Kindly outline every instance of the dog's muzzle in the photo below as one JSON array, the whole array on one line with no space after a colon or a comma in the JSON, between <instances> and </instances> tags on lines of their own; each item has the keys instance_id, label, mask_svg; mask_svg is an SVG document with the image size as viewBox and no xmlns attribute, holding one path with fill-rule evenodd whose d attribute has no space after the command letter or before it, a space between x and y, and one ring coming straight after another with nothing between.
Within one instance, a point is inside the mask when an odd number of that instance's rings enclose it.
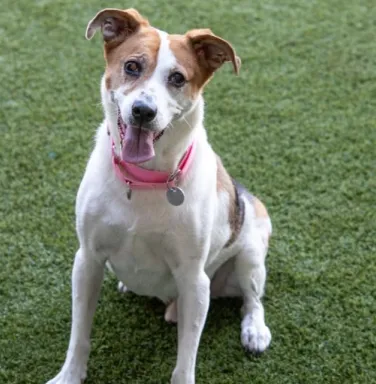
<instances>
[{"instance_id":1,"label":"dog's muzzle","mask_svg":"<svg viewBox=\"0 0 376 384\"><path fill-rule=\"evenodd\" d=\"M112 92L111 97L112 101L116 104L118 117L117 120L118 129L121 141L121 154L122 160L131 163L136 164L146 162L155 156L154 147L154 143L163 135L164 131L156 132L152 130L142 128L144 124L147 124L155 119L157 112L157 107L152 100L147 100L137 99L132 106L132 116L134 120L132 124L126 125L122 117L119 106Z\"/></svg>"}]
</instances>

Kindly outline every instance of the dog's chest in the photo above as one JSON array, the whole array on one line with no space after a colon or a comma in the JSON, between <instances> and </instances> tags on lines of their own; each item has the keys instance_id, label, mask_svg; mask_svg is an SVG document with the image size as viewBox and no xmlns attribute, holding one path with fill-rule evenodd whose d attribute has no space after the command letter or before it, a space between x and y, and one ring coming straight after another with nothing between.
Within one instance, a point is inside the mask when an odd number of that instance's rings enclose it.
<instances>
[{"instance_id":1,"label":"dog's chest","mask_svg":"<svg viewBox=\"0 0 376 384\"><path fill-rule=\"evenodd\" d=\"M165 261L165 255L168 250L165 244L165 241L162 234L153 234L149 233L144 235L132 234L127 235L121 250L108 258L111 266L118 279L124 283L129 290L139 295L143 295L157 297L164 301L167 301L177 296L176 285L170 270Z\"/></svg>"}]
</instances>

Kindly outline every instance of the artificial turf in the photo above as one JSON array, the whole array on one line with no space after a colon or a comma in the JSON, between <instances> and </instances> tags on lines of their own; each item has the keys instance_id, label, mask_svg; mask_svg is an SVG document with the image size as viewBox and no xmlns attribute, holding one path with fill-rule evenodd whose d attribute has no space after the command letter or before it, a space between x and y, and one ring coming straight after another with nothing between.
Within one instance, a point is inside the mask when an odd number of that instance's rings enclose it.
<instances>
[{"instance_id":1,"label":"artificial turf","mask_svg":"<svg viewBox=\"0 0 376 384\"><path fill-rule=\"evenodd\" d=\"M376 114L376 8L374 0L253 0L108 2L104 1L44 0L2 0L0 7L0 214L0 384L42 384L56 374L64 360L70 329L70 274L77 243L74 226L74 207L75 195L93 144L94 131L102 119L98 85L104 64L100 36L89 42L84 39L85 24L102 7L136 7L160 29L178 33L197 27L208 27L233 43L243 61L240 77L234 76L229 65L222 69L206 90L206 125L211 143L220 154L229 171L267 204L274 224L274 233L267 262L268 278L265 300L266 319L273 336L271 348L261 357L246 355L240 344L240 301L223 300L212 303L199 351L196 382L221 384L236 383L284 384L305 383L361 384L376 383L376 244ZM87 384L167 383L174 365L176 350L176 328L164 323L162 305L156 300L117 293L115 279L107 273L95 319Z\"/></svg>"}]
</instances>

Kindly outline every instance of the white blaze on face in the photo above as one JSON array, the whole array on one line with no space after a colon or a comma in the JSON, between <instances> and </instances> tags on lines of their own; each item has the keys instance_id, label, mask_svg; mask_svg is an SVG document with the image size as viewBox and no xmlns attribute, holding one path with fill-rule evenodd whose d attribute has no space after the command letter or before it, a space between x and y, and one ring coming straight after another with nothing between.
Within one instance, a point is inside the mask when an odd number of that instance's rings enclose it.
<instances>
[{"instance_id":1,"label":"white blaze on face","mask_svg":"<svg viewBox=\"0 0 376 384\"><path fill-rule=\"evenodd\" d=\"M168 79L169 75L177 68L177 61L175 56L170 48L170 44L167 33L156 29L160 37L161 41L157 59L156 67L153 74L150 79L145 85L145 92L154 98L154 102L157 104L158 110L157 121L160 129L164 129L171 121L176 114L180 113L180 110L176 101L172 98L169 90Z\"/></svg>"},{"instance_id":2,"label":"white blaze on face","mask_svg":"<svg viewBox=\"0 0 376 384\"><path fill-rule=\"evenodd\" d=\"M161 86L163 83L165 88L166 83L169 72L176 67L177 63L176 58L169 46L168 34L166 32L162 31L156 29L160 37L160 47L158 52L157 63L155 70L150 82L156 81L161 83Z\"/></svg>"}]
</instances>

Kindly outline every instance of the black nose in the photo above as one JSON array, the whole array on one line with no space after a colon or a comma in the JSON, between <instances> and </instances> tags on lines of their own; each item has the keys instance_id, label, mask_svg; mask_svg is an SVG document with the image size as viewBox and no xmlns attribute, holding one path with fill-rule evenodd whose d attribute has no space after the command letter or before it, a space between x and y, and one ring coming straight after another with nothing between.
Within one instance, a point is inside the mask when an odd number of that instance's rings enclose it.
<instances>
[{"instance_id":1,"label":"black nose","mask_svg":"<svg viewBox=\"0 0 376 384\"><path fill-rule=\"evenodd\" d=\"M132 114L137 123L151 122L156 116L157 112L157 106L152 102L147 102L143 100L137 100L133 103L132 108Z\"/></svg>"}]
</instances>

